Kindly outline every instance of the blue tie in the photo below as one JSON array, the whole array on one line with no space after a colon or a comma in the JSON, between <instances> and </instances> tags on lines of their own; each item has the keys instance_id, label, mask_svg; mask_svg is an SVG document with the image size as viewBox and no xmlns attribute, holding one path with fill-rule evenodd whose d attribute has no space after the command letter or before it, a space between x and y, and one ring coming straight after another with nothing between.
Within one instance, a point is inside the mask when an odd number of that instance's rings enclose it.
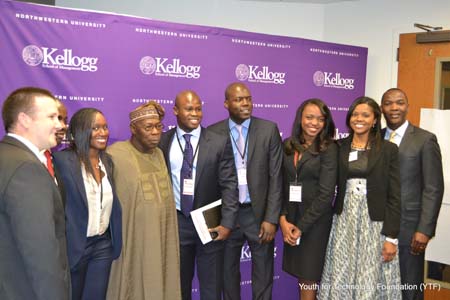
<instances>
[{"instance_id":1,"label":"blue tie","mask_svg":"<svg viewBox=\"0 0 450 300\"><path fill-rule=\"evenodd\" d=\"M183 195L184 183L184 179L192 179L193 157L193 150L192 146L190 142L191 134L184 134L183 136L185 140L185 148L183 154L183 159L182 166L180 174L180 192L181 210L183 214L187 217L189 216L192 209L193 203L193 195Z\"/></svg>"},{"instance_id":2,"label":"blue tie","mask_svg":"<svg viewBox=\"0 0 450 300\"><path fill-rule=\"evenodd\" d=\"M244 158L240 155L244 155L245 149L245 143L244 136L242 130L242 125L235 125L235 127L238 132L238 142L237 140L238 155L236 161L236 166L237 170L241 169L242 168L246 168L245 156ZM245 184L241 185L238 185L239 193L239 202L243 204L247 197L248 186Z\"/></svg>"}]
</instances>

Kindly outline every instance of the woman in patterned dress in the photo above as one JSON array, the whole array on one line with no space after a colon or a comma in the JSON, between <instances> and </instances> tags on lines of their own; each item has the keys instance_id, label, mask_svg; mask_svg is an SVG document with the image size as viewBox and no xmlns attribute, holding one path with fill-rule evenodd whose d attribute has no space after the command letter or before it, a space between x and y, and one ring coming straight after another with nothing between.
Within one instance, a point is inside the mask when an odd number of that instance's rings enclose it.
<instances>
[{"instance_id":1,"label":"woman in patterned dress","mask_svg":"<svg viewBox=\"0 0 450 300\"><path fill-rule=\"evenodd\" d=\"M338 190L334 208L335 214L329 239L318 299L401 299L399 264L397 250L397 238L400 222L400 192L398 150L395 144L383 140L380 127L381 112L377 103L372 98L360 97L355 100L350 107L346 119L346 123L350 133L348 137L339 141L338 170Z\"/></svg>"}]
</instances>

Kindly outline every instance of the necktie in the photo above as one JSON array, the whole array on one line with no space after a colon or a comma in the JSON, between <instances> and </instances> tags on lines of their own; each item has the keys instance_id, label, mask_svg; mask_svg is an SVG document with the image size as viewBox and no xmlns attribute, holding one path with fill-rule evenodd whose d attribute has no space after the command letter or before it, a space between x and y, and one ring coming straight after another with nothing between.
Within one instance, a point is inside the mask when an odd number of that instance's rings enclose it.
<instances>
[{"instance_id":1,"label":"necktie","mask_svg":"<svg viewBox=\"0 0 450 300\"><path fill-rule=\"evenodd\" d=\"M48 170L48 171L53 178L55 176L54 171L52 160L51 154L49 150L45 150L44 153L44 154L46 158L46 166Z\"/></svg>"},{"instance_id":2,"label":"necktie","mask_svg":"<svg viewBox=\"0 0 450 300\"><path fill-rule=\"evenodd\" d=\"M390 133L389 140L390 142L395 143L395 139L396 133L397 132L393 131Z\"/></svg>"},{"instance_id":3,"label":"necktie","mask_svg":"<svg viewBox=\"0 0 450 300\"><path fill-rule=\"evenodd\" d=\"M236 125L236 128L238 132L238 138L237 142L238 154L236 161L236 166L239 173L239 169L244 169L246 168L244 152L245 150L245 142L244 137L242 131L242 125ZM246 200L247 196L247 191L248 189L247 184L239 184L238 189L239 187L239 202L242 203Z\"/></svg>"},{"instance_id":4,"label":"necktie","mask_svg":"<svg viewBox=\"0 0 450 300\"><path fill-rule=\"evenodd\" d=\"M190 142L191 134L184 134L183 136L185 140L185 148L183 154L183 159L182 166L180 174L180 192L181 210L184 215L188 217L192 209L193 201L193 195L183 195L184 185L184 179L192 179L193 152L192 146Z\"/></svg>"}]
</instances>

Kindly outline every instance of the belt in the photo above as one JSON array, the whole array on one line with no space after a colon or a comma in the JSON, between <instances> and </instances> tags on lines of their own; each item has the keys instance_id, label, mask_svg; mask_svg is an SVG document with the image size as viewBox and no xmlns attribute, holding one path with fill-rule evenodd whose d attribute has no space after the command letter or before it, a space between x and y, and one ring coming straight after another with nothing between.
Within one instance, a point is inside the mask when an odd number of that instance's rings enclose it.
<instances>
[{"instance_id":1,"label":"belt","mask_svg":"<svg viewBox=\"0 0 450 300\"><path fill-rule=\"evenodd\" d=\"M239 206L241 208L248 208L252 206L251 203L240 203Z\"/></svg>"}]
</instances>

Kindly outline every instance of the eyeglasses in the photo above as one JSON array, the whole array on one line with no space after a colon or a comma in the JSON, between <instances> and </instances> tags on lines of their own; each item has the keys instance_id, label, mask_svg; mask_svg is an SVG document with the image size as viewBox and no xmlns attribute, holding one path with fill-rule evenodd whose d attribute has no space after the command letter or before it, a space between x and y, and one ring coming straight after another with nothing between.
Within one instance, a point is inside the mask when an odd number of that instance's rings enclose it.
<instances>
[{"instance_id":1,"label":"eyeglasses","mask_svg":"<svg viewBox=\"0 0 450 300\"><path fill-rule=\"evenodd\" d=\"M153 131L155 128L157 131L161 131L164 127L165 126L161 123L157 123L159 124L149 124L142 127L141 127L144 131L149 132Z\"/></svg>"}]
</instances>

